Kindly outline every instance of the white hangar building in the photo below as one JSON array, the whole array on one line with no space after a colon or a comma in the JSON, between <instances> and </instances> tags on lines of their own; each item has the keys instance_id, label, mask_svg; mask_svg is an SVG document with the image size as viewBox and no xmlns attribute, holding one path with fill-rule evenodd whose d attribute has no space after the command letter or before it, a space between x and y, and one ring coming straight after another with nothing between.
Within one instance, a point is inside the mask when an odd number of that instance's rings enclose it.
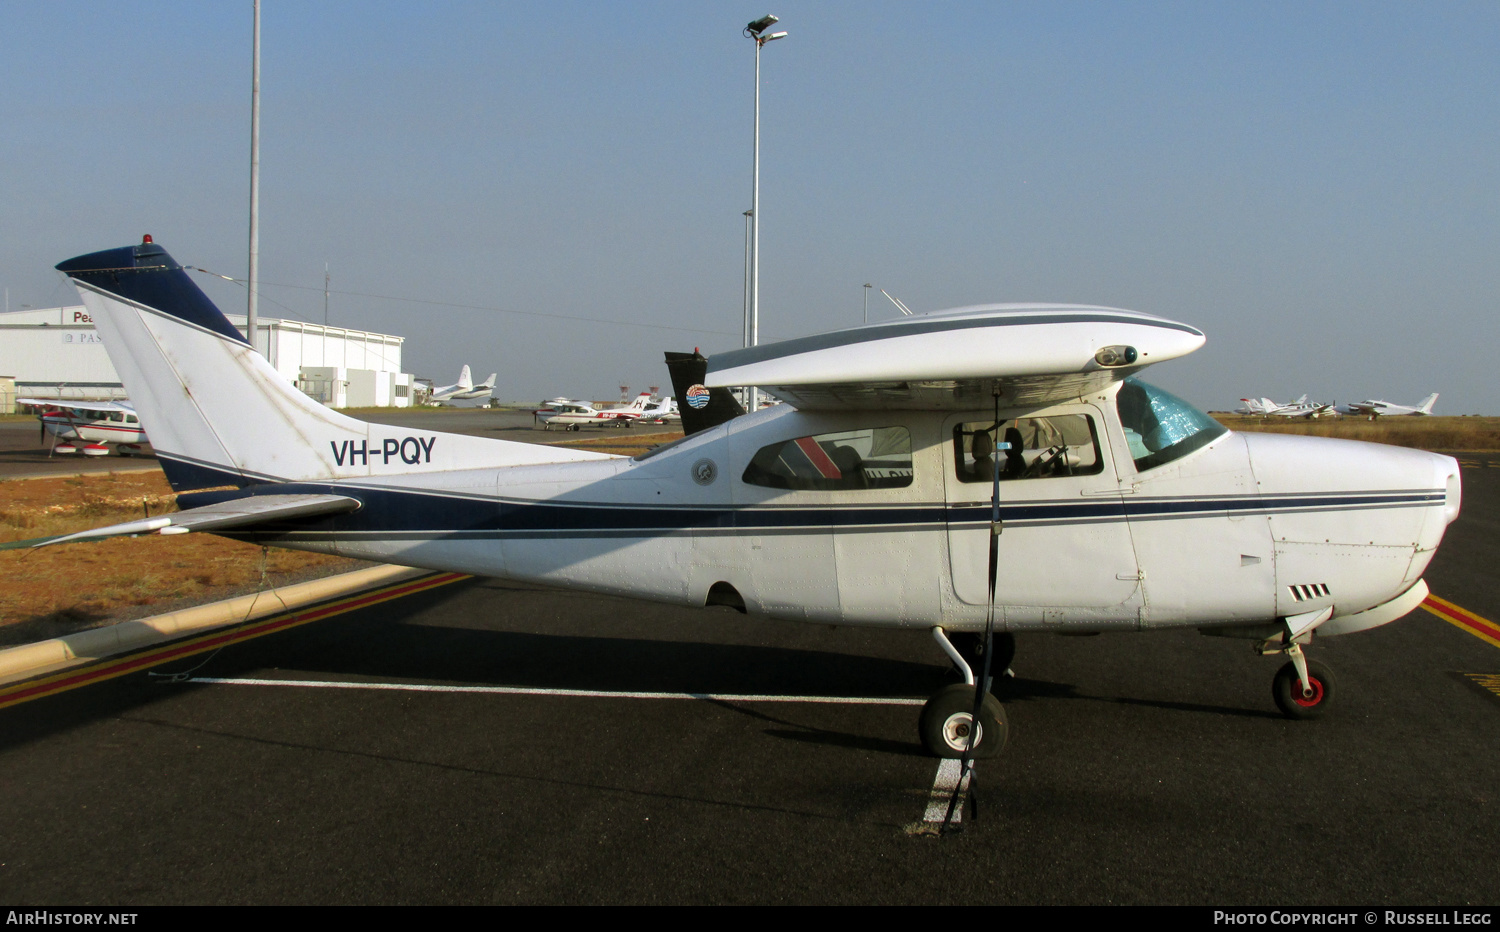
<instances>
[{"instance_id":1,"label":"white hangar building","mask_svg":"<svg viewBox=\"0 0 1500 932\"><path fill-rule=\"evenodd\" d=\"M408 406L413 402L414 376L401 371L403 337L294 321L258 317L254 345L285 378L312 397L332 407ZM80 305L0 313L0 377L14 377L17 396L83 400L124 398L126 393L84 306ZM227 319L243 332L247 316L230 314Z\"/></svg>"}]
</instances>

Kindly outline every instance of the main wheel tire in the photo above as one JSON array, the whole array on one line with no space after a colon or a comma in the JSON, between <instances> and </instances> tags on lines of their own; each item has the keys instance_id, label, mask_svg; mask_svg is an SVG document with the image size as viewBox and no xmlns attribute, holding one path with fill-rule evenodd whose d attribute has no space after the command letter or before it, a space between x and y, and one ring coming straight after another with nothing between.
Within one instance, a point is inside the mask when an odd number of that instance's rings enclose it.
<instances>
[{"instance_id":1,"label":"main wheel tire","mask_svg":"<svg viewBox=\"0 0 1500 932\"><path fill-rule=\"evenodd\" d=\"M973 723L974 688L964 684L953 684L939 691L924 706L918 723L923 747L933 755L942 758L961 758L966 748ZM1008 741L1008 724L1003 707L993 695L986 694L982 701L977 732L974 736L973 758L979 759L997 756Z\"/></svg>"},{"instance_id":2,"label":"main wheel tire","mask_svg":"<svg viewBox=\"0 0 1500 932\"><path fill-rule=\"evenodd\" d=\"M1288 662L1279 669L1273 681L1273 696L1278 707L1286 717L1297 720L1311 719L1321 716L1332 700L1334 693L1334 679L1330 668L1317 661L1307 661L1307 670L1312 694L1304 695L1295 664Z\"/></svg>"}]
</instances>

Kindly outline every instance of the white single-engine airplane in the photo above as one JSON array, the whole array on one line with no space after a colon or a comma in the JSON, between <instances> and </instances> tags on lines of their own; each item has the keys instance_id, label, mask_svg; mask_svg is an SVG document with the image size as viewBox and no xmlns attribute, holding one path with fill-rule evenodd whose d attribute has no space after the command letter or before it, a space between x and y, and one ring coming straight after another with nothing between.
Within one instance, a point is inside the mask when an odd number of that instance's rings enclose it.
<instances>
[{"instance_id":1,"label":"white single-engine airplane","mask_svg":"<svg viewBox=\"0 0 1500 932\"><path fill-rule=\"evenodd\" d=\"M1305 394L1294 401L1284 404L1275 403L1272 399L1264 397L1258 399L1242 398L1243 405L1236 413L1251 415L1315 418L1331 411L1331 405L1307 401L1307 395Z\"/></svg>"},{"instance_id":2,"label":"white single-engine airplane","mask_svg":"<svg viewBox=\"0 0 1500 932\"><path fill-rule=\"evenodd\" d=\"M498 376L498 372L490 374L484 382L477 385L473 384L469 366L465 364L462 368L457 382L453 385L437 388L429 395L428 401L435 404L445 402L461 400L469 400L488 397L492 391Z\"/></svg>"},{"instance_id":3,"label":"white single-engine airplane","mask_svg":"<svg viewBox=\"0 0 1500 932\"><path fill-rule=\"evenodd\" d=\"M1372 400L1335 406L1335 410L1342 414L1367 416L1372 420L1382 416L1430 416L1439 393L1432 393L1415 406L1405 406L1378 400Z\"/></svg>"},{"instance_id":4,"label":"white single-engine airplane","mask_svg":"<svg viewBox=\"0 0 1500 932\"><path fill-rule=\"evenodd\" d=\"M975 637L992 622L1000 633L983 666L1003 671L1017 632L1099 633L1184 628L1247 640L1290 659L1273 678L1276 703L1291 718L1318 715L1330 703L1334 680L1326 667L1303 656L1314 636L1348 634L1388 623L1414 609L1428 593L1421 576L1461 502L1456 460L1415 450L1322 438L1232 433L1185 402L1133 377L1144 366L1191 353L1206 339L1192 326L1126 310L1068 305L995 305L915 316L715 355L693 390L730 399L725 386L759 385L787 404L713 424L635 458L361 422L325 408L282 380L160 246L148 243L72 258L57 267L73 279L130 394L153 425L153 444L182 511L59 539L204 530L257 542L694 606L717 605L787 619L929 631L966 679L934 694L920 716L922 742L936 756L994 755L1007 737L1003 707L975 683Z\"/></svg>"},{"instance_id":5,"label":"white single-engine airplane","mask_svg":"<svg viewBox=\"0 0 1500 932\"><path fill-rule=\"evenodd\" d=\"M50 451L63 454L80 453L85 455L100 456L109 454L108 444L113 443L118 454L124 456L140 453L143 445L148 442L133 405L127 402L66 401L24 398L17 400L17 404L38 408L43 437L50 432L57 441Z\"/></svg>"}]
</instances>

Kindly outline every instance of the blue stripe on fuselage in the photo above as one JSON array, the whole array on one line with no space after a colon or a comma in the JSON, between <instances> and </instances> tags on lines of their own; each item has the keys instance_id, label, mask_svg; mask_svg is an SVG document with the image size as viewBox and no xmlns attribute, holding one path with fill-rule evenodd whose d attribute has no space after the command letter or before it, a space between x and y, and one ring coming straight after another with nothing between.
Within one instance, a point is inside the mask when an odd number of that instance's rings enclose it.
<instances>
[{"instance_id":1,"label":"blue stripe on fuselage","mask_svg":"<svg viewBox=\"0 0 1500 932\"><path fill-rule=\"evenodd\" d=\"M568 503L515 500L341 484L288 483L260 485L244 490L183 496L178 502L185 508L257 494L341 494L359 498L364 506L355 513L320 518L269 522L255 532L299 538L350 536L400 539L455 538L538 538L651 537L674 533L820 533L948 527L958 529L989 525L991 507L984 503L821 506L647 506L593 502ZM1190 520L1231 515L1435 506L1445 501L1445 490L1405 490L1396 492L1312 493L1280 496L1127 500L1053 501L1001 504L1001 520L1013 526L1106 523L1127 520Z\"/></svg>"}]
</instances>

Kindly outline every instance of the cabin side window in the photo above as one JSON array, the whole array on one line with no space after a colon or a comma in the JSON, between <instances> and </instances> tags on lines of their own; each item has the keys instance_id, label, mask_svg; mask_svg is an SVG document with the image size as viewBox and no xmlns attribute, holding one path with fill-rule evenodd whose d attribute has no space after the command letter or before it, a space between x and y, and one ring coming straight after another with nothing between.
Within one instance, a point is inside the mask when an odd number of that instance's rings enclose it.
<instances>
[{"instance_id":1,"label":"cabin side window","mask_svg":"<svg viewBox=\"0 0 1500 932\"><path fill-rule=\"evenodd\" d=\"M955 426L953 439L957 479L967 483L992 482L998 465L1000 481L1092 475L1102 472L1103 462L1093 418L1081 413L1043 417L1027 417L996 421L966 422Z\"/></svg>"},{"instance_id":2,"label":"cabin side window","mask_svg":"<svg viewBox=\"0 0 1500 932\"><path fill-rule=\"evenodd\" d=\"M1134 378L1127 378L1116 396L1116 403L1124 433L1137 470L1144 471L1166 464L1199 449L1228 432L1221 424L1176 396Z\"/></svg>"},{"instance_id":3,"label":"cabin side window","mask_svg":"<svg viewBox=\"0 0 1500 932\"><path fill-rule=\"evenodd\" d=\"M755 454L742 477L747 484L779 489L825 491L900 488L912 485L913 475L910 435L904 427L885 427L831 433L794 439L765 446Z\"/></svg>"}]
</instances>

